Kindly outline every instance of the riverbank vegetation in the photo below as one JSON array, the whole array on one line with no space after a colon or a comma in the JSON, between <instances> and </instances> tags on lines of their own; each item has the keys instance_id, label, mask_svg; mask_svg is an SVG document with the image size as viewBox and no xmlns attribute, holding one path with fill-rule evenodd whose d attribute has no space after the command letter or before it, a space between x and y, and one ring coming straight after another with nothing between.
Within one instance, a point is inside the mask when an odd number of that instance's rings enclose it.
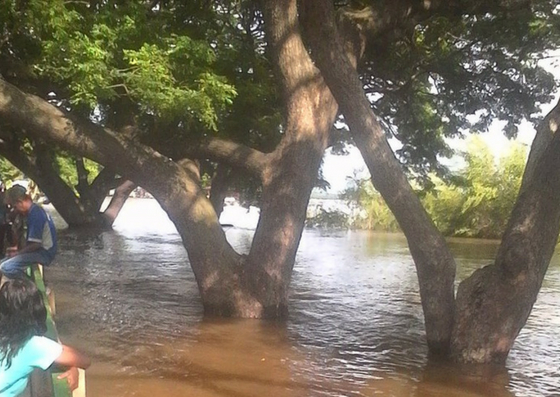
<instances>
[{"instance_id":1,"label":"riverbank vegetation","mask_svg":"<svg viewBox=\"0 0 560 397\"><path fill-rule=\"evenodd\" d=\"M513 141L504 153L496 156L488 145L480 137L472 137L469 141L466 150L460 155L465 164L458 169L449 172L444 179L431 175L431 188L417 192L424 206L437 227L446 236L471 237L497 239L503 234L520 187L527 156L527 147ZM341 199L346 200L351 211L350 215L340 211L320 214L318 218L308 221L316 226L358 229L392 232L401 231L398 223L383 198L374 188L370 179L354 180L354 186L348 189L341 195Z\"/></svg>"}]
</instances>

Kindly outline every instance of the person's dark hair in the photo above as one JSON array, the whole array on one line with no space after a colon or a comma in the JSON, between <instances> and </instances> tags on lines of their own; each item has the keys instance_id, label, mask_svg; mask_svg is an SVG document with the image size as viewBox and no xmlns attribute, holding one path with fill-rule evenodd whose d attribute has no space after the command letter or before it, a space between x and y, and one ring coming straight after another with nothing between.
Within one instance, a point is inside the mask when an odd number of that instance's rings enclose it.
<instances>
[{"instance_id":1,"label":"person's dark hair","mask_svg":"<svg viewBox=\"0 0 560 397\"><path fill-rule=\"evenodd\" d=\"M44 335L47 329L46 324L46 318L47 314L41 293L33 282L27 279L8 280L0 289L0 360L4 361L8 368L11 366L12 360L29 340L36 335Z\"/></svg>"}]
</instances>

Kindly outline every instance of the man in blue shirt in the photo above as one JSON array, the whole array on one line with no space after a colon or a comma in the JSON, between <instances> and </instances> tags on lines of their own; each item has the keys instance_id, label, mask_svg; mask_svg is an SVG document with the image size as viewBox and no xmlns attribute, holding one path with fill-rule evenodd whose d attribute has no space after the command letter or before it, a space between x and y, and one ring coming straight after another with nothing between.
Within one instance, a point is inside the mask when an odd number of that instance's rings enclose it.
<instances>
[{"instance_id":1,"label":"man in blue shirt","mask_svg":"<svg viewBox=\"0 0 560 397\"><path fill-rule=\"evenodd\" d=\"M22 278L27 267L36 262L48 267L55 257L57 247L56 230L51 217L39 206L35 204L22 186L15 185L5 192L5 203L14 208L14 210L26 217L27 229L26 242L24 246L20 249L13 247L8 248L6 253L8 258L0 262L0 272L8 278Z\"/></svg>"}]
</instances>

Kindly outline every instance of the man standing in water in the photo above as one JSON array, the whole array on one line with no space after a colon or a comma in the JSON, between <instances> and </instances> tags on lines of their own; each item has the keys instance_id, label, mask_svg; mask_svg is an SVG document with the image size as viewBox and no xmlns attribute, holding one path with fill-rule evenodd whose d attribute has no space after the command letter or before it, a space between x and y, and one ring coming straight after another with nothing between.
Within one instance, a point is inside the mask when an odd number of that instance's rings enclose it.
<instances>
[{"instance_id":1,"label":"man standing in water","mask_svg":"<svg viewBox=\"0 0 560 397\"><path fill-rule=\"evenodd\" d=\"M0 263L0 272L8 278L23 278L26 267L37 262L47 267L52 262L55 256L57 248L56 231L51 217L39 206L34 203L24 187L20 185L15 185L5 192L5 203L11 206L17 212L26 217L27 229L26 239L24 246L19 250L17 246L8 248L6 254L7 258Z\"/></svg>"}]
</instances>

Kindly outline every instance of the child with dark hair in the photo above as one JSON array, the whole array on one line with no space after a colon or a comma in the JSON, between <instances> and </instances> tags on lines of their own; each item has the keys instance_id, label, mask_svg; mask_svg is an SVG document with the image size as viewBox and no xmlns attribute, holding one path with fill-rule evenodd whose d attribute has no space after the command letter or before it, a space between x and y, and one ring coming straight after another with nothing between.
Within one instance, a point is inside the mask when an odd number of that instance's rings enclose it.
<instances>
[{"instance_id":1,"label":"child with dark hair","mask_svg":"<svg viewBox=\"0 0 560 397\"><path fill-rule=\"evenodd\" d=\"M14 397L23 392L28 382L29 375L36 368L47 369L53 364L70 369L59 376L60 379L66 378L72 390L78 387L77 367L85 369L90 366L90 359L73 349L43 336L47 330L46 323L47 312L40 292L32 281L25 279L15 279L6 281L0 289L0 397Z\"/></svg>"}]
</instances>

